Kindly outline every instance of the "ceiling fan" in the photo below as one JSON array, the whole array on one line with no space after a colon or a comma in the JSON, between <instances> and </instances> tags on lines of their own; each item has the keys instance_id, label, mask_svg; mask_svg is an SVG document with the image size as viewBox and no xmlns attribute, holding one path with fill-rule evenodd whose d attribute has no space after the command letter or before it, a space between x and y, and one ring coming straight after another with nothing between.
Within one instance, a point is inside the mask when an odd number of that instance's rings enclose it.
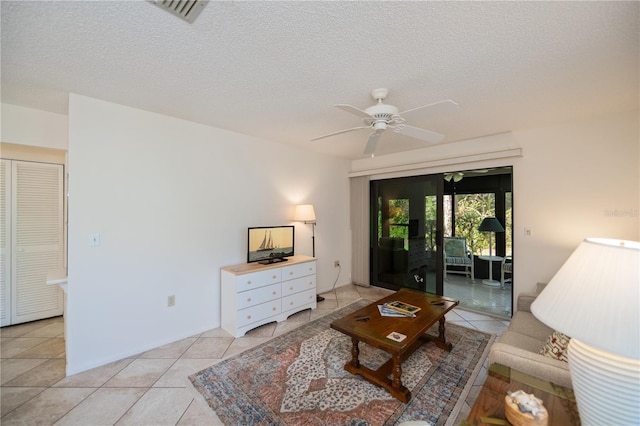
<instances>
[{"instance_id":1,"label":"ceiling fan","mask_svg":"<svg viewBox=\"0 0 640 426\"><path fill-rule=\"evenodd\" d=\"M451 182L452 180L456 183L460 181L464 178L465 174L475 175L476 174L481 174L489 172L489 170L487 169L480 169L476 170L473 170L465 172L454 172L446 173L444 174L444 178L447 182Z\"/></svg>"},{"instance_id":2,"label":"ceiling fan","mask_svg":"<svg viewBox=\"0 0 640 426\"><path fill-rule=\"evenodd\" d=\"M444 139L444 135L433 131L405 124L405 119L402 115L409 115L421 110L437 107L448 111L454 111L458 109L458 104L450 99L399 112L397 107L382 102L388 94L388 89L384 88L371 90L371 95L378 103L364 110L345 104L334 105L345 111L361 117L363 122L362 126L346 129L310 139L313 141L348 132L365 129L371 130L367 144L364 150L364 154L373 156L381 136L387 129L429 143L441 143Z\"/></svg>"}]
</instances>

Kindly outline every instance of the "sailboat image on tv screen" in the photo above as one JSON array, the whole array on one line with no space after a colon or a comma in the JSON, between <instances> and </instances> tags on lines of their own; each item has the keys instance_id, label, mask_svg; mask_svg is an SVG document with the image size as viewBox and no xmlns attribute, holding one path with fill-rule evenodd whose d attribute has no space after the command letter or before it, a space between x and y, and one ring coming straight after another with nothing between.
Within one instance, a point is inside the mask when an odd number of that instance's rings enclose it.
<instances>
[{"instance_id":1,"label":"sailboat image on tv screen","mask_svg":"<svg viewBox=\"0 0 640 426\"><path fill-rule=\"evenodd\" d=\"M248 239L247 262L258 262L263 261L266 263L272 263L278 261L284 261L284 258L294 255L294 226L286 225L288 226L260 227L252 227L248 228Z\"/></svg>"},{"instance_id":2,"label":"sailboat image on tv screen","mask_svg":"<svg viewBox=\"0 0 640 426\"><path fill-rule=\"evenodd\" d=\"M273 243L272 236L270 230L268 233L268 238L267 235L267 231L265 231L264 239L258 248L257 251L266 251L274 249L278 247Z\"/></svg>"}]
</instances>

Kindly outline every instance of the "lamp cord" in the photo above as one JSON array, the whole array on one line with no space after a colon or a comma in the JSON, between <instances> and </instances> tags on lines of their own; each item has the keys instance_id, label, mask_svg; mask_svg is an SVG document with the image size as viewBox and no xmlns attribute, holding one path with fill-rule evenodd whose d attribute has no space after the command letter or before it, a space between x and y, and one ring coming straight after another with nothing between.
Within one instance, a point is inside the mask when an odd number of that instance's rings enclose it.
<instances>
[{"instance_id":1,"label":"lamp cord","mask_svg":"<svg viewBox=\"0 0 640 426\"><path fill-rule=\"evenodd\" d=\"M334 282L332 288L331 292L334 292L335 297L336 295L336 301L337 299L337 294L335 294L335 287L339 278L341 271L341 267L339 264L338 269L338 273Z\"/></svg>"}]
</instances>

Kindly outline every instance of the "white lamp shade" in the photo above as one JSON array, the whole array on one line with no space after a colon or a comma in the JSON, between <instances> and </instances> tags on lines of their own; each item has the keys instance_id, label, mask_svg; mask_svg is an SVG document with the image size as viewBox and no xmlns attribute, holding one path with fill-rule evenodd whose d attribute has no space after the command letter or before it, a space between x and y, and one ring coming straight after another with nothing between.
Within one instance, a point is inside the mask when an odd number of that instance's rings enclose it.
<instances>
[{"instance_id":1,"label":"white lamp shade","mask_svg":"<svg viewBox=\"0 0 640 426\"><path fill-rule=\"evenodd\" d=\"M307 223L316 223L316 217L313 205L309 204L305 204L303 205L297 205L295 208L294 217L293 221L299 221Z\"/></svg>"},{"instance_id":2,"label":"white lamp shade","mask_svg":"<svg viewBox=\"0 0 640 426\"><path fill-rule=\"evenodd\" d=\"M532 304L531 311L538 319L550 327L591 346L619 355L640 360L640 242L589 238L582 242Z\"/></svg>"}]
</instances>

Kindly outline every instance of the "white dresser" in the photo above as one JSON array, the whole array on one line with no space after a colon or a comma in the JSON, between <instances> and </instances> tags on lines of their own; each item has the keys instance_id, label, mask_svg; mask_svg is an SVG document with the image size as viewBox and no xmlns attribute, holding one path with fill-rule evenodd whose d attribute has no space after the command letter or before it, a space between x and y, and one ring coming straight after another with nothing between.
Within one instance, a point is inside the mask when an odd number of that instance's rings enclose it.
<instances>
[{"instance_id":1,"label":"white dresser","mask_svg":"<svg viewBox=\"0 0 640 426\"><path fill-rule=\"evenodd\" d=\"M281 322L294 313L310 308L316 309L316 258L307 256L291 256L286 262L264 265L257 263L246 263L221 268L221 327L235 337L243 336L249 330L273 321Z\"/></svg>"}]
</instances>

